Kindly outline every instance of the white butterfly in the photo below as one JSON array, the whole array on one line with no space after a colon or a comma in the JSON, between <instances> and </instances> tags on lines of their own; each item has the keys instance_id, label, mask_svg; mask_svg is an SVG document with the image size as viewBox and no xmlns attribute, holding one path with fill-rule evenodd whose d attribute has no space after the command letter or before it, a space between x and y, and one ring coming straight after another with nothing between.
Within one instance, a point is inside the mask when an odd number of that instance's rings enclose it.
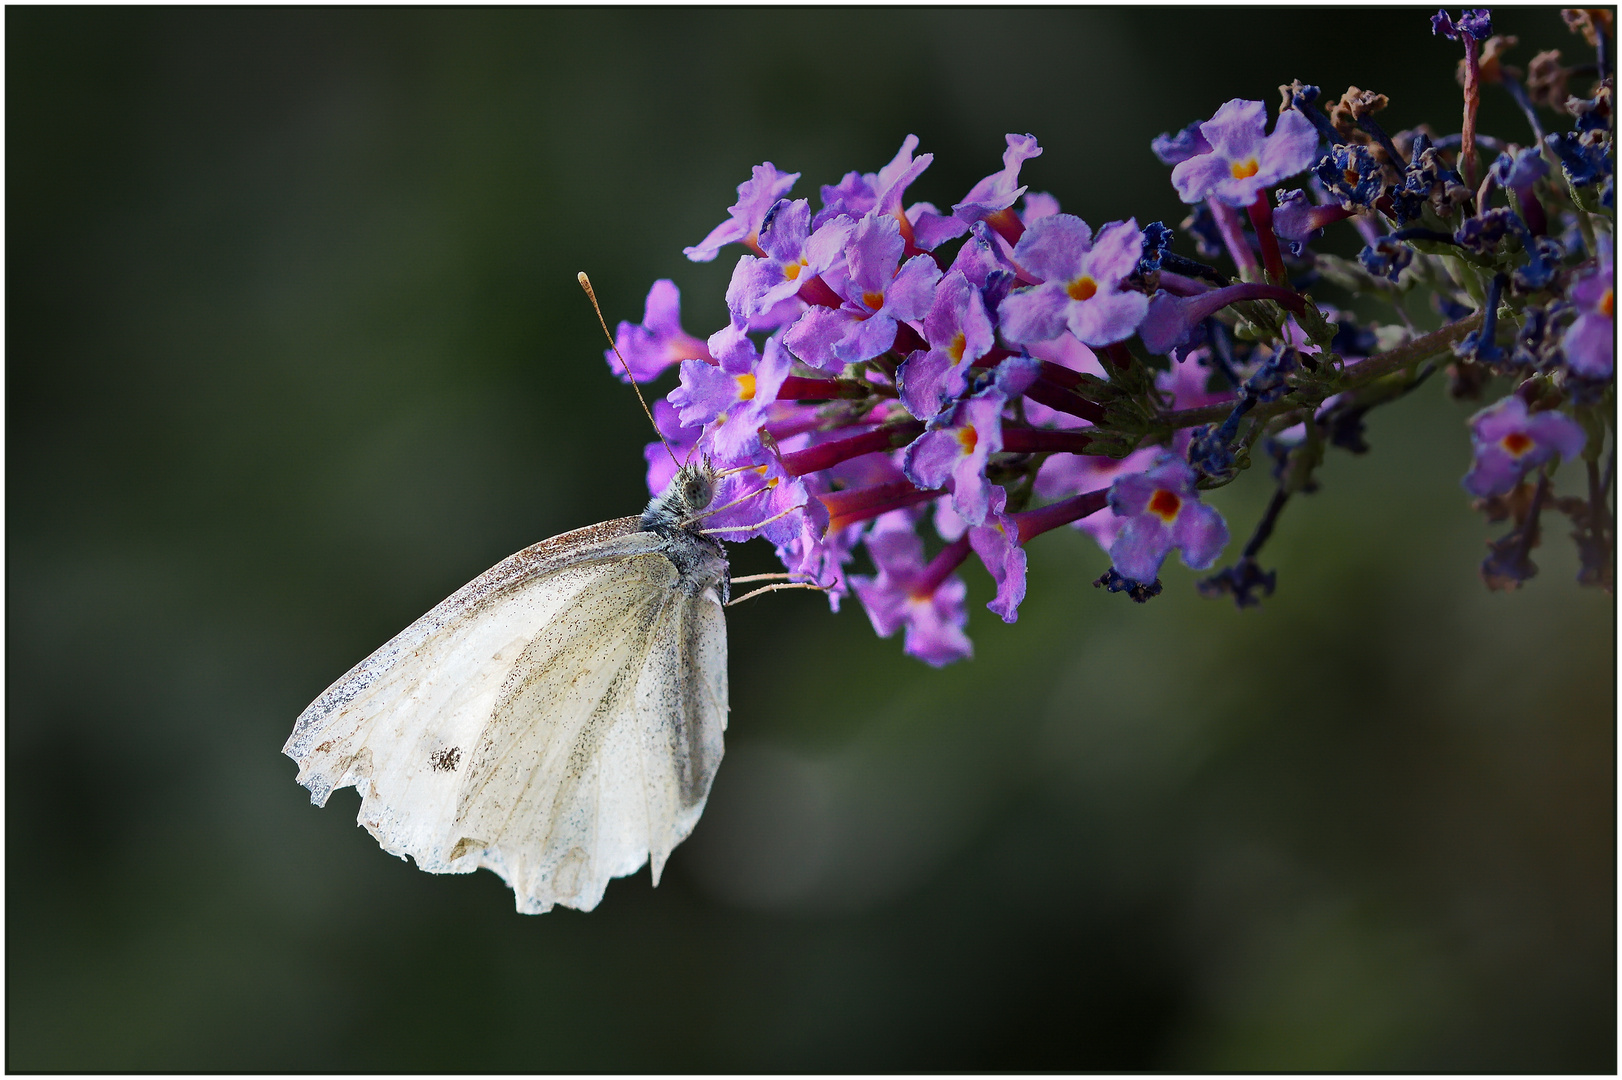
<instances>
[{"instance_id":1,"label":"white butterfly","mask_svg":"<svg viewBox=\"0 0 1622 1080\"><path fill-rule=\"evenodd\" d=\"M488 866L513 887L519 912L543 913L558 904L589 911L601 901L608 879L633 873L649 861L655 885L673 848L691 833L705 805L722 753L728 708L727 651L722 605L729 599L729 567L724 548L696 524L714 496L715 474L707 464L685 466L640 517L622 518L558 536L516 553L463 587L339 679L302 713L284 749L319 807L334 789L354 785L363 797L358 821L390 852L434 873L467 873Z\"/></svg>"}]
</instances>

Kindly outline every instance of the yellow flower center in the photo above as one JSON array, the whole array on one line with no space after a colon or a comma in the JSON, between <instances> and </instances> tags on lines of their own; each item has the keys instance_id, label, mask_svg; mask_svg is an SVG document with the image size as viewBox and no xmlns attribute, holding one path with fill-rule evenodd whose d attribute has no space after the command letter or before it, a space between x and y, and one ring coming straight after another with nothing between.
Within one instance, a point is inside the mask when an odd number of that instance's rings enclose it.
<instances>
[{"instance_id":1,"label":"yellow flower center","mask_svg":"<svg viewBox=\"0 0 1622 1080\"><path fill-rule=\"evenodd\" d=\"M1085 275L1069 283L1066 291L1071 299L1077 301L1086 301L1095 295L1098 290L1097 282L1089 275Z\"/></svg>"},{"instance_id":2,"label":"yellow flower center","mask_svg":"<svg viewBox=\"0 0 1622 1080\"><path fill-rule=\"evenodd\" d=\"M786 280L795 280L800 274L802 270L808 265L806 260L802 259L796 262L786 264L783 270Z\"/></svg>"},{"instance_id":3,"label":"yellow flower center","mask_svg":"<svg viewBox=\"0 0 1622 1080\"><path fill-rule=\"evenodd\" d=\"M1159 517L1168 524L1172 523L1178 516L1181 505L1181 499L1176 493L1163 489L1157 489L1148 501L1147 509Z\"/></svg>"},{"instance_id":4,"label":"yellow flower center","mask_svg":"<svg viewBox=\"0 0 1622 1080\"><path fill-rule=\"evenodd\" d=\"M1256 158L1252 157L1241 161L1232 162L1230 168L1233 178L1238 179L1250 178L1259 172L1259 164Z\"/></svg>"},{"instance_id":5,"label":"yellow flower center","mask_svg":"<svg viewBox=\"0 0 1622 1080\"><path fill-rule=\"evenodd\" d=\"M1510 432L1501 439L1501 446L1514 457L1520 457L1534 445L1534 439L1522 432Z\"/></svg>"},{"instance_id":6,"label":"yellow flower center","mask_svg":"<svg viewBox=\"0 0 1622 1080\"><path fill-rule=\"evenodd\" d=\"M965 333L960 331L953 338L947 350L954 363L961 361L966 348L966 337Z\"/></svg>"},{"instance_id":7,"label":"yellow flower center","mask_svg":"<svg viewBox=\"0 0 1622 1080\"><path fill-rule=\"evenodd\" d=\"M975 450L978 440L977 432L972 425L967 425L957 433L957 438L963 448L963 454L970 454Z\"/></svg>"},{"instance_id":8,"label":"yellow flower center","mask_svg":"<svg viewBox=\"0 0 1622 1080\"><path fill-rule=\"evenodd\" d=\"M752 374L740 374L735 377L739 388L739 401L749 401L754 398L756 391L756 377Z\"/></svg>"},{"instance_id":9,"label":"yellow flower center","mask_svg":"<svg viewBox=\"0 0 1622 1080\"><path fill-rule=\"evenodd\" d=\"M864 292L862 297L863 301L867 306L875 311L882 307L884 300L884 293L875 291L873 292Z\"/></svg>"}]
</instances>

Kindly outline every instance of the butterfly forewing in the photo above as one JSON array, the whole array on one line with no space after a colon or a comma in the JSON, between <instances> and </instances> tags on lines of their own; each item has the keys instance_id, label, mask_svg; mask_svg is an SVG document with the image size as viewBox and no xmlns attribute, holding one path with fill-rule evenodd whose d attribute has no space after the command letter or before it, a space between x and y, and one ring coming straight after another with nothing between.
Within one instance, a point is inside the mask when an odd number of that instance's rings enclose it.
<instances>
[{"instance_id":1,"label":"butterfly forewing","mask_svg":"<svg viewBox=\"0 0 1622 1080\"><path fill-rule=\"evenodd\" d=\"M667 544L629 517L557 537L514 555L455 593L333 684L300 718L286 747L318 806L338 787L354 784L363 796L359 820L390 853L412 857L424 871L465 873L487 865L513 884L522 911L544 911L555 903L589 909L600 900L608 878L633 872L651 856L656 877L671 849L693 829L719 759L726 710L724 624L713 588L698 596L677 587L677 569L660 550ZM687 660L718 667L694 672Z\"/></svg>"}]
</instances>

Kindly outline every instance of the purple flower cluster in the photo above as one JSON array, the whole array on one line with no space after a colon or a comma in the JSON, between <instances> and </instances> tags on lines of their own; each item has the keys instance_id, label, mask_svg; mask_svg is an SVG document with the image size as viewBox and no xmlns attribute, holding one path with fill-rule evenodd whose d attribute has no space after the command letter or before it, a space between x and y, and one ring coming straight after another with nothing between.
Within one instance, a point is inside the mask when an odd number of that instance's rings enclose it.
<instances>
[{"instance_id":1,"label":"purple flower cluster","mask_svg":"<svg viewBox=\"0 0 1622 1080\"><path fill-rule=\"evenodd\" d=\"M1317 88L1293 82L1270 129L1264 103L1237 99L1153 145L1179 197L1195 209L1183 226L1200 259L1226 251L1233 272L1175 251L1173 230L1131 218L1094 227L1022 183L1022 170L1043 152L1034 136L1008 134L1001 165L946 209L907 196L934 160L910 134L888 165L821 187L817 202L792 196L799 174L759 164L720 224L685 254L701 263L739 244L726 295L726 324L702 339L683 330L675 284L655 282L641 324L621 323L615 340L633 379L646 383L677 367L679 383L654 410L661 437L678 456L704 456L723 475L705 525L724 539L768 538L792 579L825 588L834 607L852 590L882 637L903 631L905 652L937 666L970 655L962 564L975 555L996 587L990 610L1012 623L1026 591L1026 542L1062 524L1090 533L1111 560L1100 582L1142 601L1159 592L1158 571L1174 549L1191 569L1211 567L1228 541L1227 525L1201 494L1238 476L1259 440L1275 455L1279 494L1242 557L1248 580L1273 582L1253 560L1289 496L1314 489L1311 473L1325 443L1361 452L1363 413L1424 381L1432 365L1453 359L1455 387L1475 367L1532 382L1471 421L1477 460L1464 484L1479 497L1502 495L1534 470L1581 455L1587 438L1572 409L1596 408L1614 375L1614 302L1609 199L1609 96L1582 101L1580 131L1524 148L1505 143L1478 192L1459 183L1477 138L1385 131L1373 119L1385 97L1354 88L1324 112ZM1424 338L1402 319L1366 325L1312 299L1317 284L1386 303L1411 266L1423 267L1452 323ZM1353 227L1366 246L1359 264L1311 251L1325 229ZM1474 45L1491 30L1484 10L1437 17L1436 33ZM674 469L659 443L648 447L649 489L661 491ZM874 573L848 573L863 552ZM1252 588L1226 591L1253 605Z\"/></svg>"}]
</instances>

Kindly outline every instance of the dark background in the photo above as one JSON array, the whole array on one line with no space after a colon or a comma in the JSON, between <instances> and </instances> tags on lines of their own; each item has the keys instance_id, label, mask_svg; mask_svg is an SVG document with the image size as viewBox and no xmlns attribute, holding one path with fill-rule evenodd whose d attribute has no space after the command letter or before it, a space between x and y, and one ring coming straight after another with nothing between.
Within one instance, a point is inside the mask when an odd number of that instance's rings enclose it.
<instances>
[{"instance_id":1,"label":"dark background","mask_svg":"<svg viewBox=\"0 0 1622 1080\"><path fill-rule=\"evenodd\" d=\"M639 508L646 424L628 391L609 377L575 271L592 272L609 319L636 318L654 278L676 279L693 333L715 330L736 248L701 266L679 254L721 220L754 162L804 171L797 195L886 162L909 131L938 159L909 194L947 206L999 163L1005 132L1035 132L1046 148L1023 177L1092 222L1183 216L1148 139L1294 78L1391 94L1385 126L1457 130L1456 44L1433 38L1421 10L112 10L7 8L7 1063L12 1069L525 1070L1270 1069L1615 1070L1613 610L1609 596L1579 589L1562 519L1549 526L1538 578L1517 595L1486 594L1476 575L1488 531L1462 491L1469 411L1434 383L1372 419L1367 457L1330 456L1318 494L1291 505L1268 552L1280 592L1259 611L1198 599L1181 565L1147 607L1088 587L1108 558L1069 530L1032 545L1031 596L1011 628L984 611L988 580L969 572L975 660L937 673L874 637L863 613L792 593L733 609L730 747L706 816L653 891L645 874L612 884L599 910L521 917L495 876L433 877L385 855L355 824L353 791L315 811L279 749L300 709L339 674L465 580L535 539ZM1588 55L1550 8L1499 14L1524 45ZM1242 540L1269 494L1261 469L1213 497ZM1490 92L1482 127L1524 142L1520 119ZM770 554L743 547L737 565L762 569Z\"/></svg>"}]
</instances>

